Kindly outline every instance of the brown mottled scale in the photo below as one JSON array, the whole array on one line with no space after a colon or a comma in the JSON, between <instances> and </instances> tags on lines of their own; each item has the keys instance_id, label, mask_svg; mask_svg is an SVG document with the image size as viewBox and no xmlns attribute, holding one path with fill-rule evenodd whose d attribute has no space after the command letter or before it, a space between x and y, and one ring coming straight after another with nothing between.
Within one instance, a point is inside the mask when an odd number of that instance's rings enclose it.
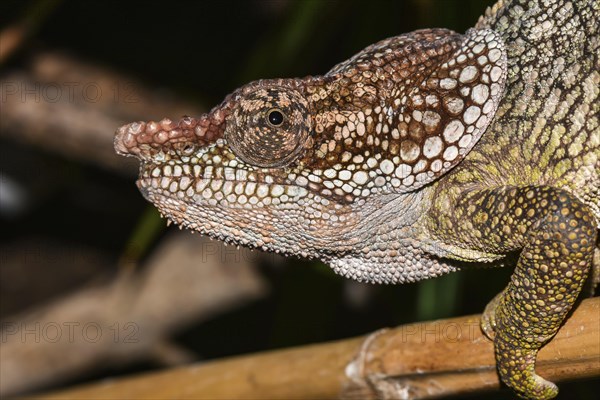
<instances>
[{"instance_id":1,"label":"brown mottled scale","mask_svg":"<svg viewBox=\"0 0 600 400\"><path fill-rule=\"evenodd\" d=\"M503 262L504 255L520 252L511 283L487 307L481 327L495 343L498 371L503 381L523 398L554 398L558 388L535 374L536 351L554 335L573 305L592 267L594 252L600 261L597 235L600 224L599 33L600 6L598 0L501 0L465 35L442 29L418 30L373 44L320 77L255 81L239 88L203 117L155 122L136 122L119 128L114 141L119 154L136 156L142 163L137 187L170 220L221 240L281 253L321 259L341 275L361 281L380 283L403 283L434 277L456 270L462 262Z\"/></svg>"},{"instance_id":2,"label":"brown mottled scale","mask_svg":"<svg viewBox=\"0 0 600 400\"><path fill-rule=\"evenodd\" d=\"M325 77L308 83L306 92L313 100L313 114L315 118L315 139L314 152L308 152L302 161L314 170L345 169L354 172L363 171L369 175L366 187L372 191L385 187L396 192L414 190L432 181L453 167L470 151L492 120L502 93L506 60L503 44L491 30L469 31L466 36L444 29L418 31L385 40L368 47L350 59L334 67ZM364 160L355 162L347 157L351 154L363 156ZM351 194L349 190L336 188L339 195Z\"/></svg>"}]
</instances>

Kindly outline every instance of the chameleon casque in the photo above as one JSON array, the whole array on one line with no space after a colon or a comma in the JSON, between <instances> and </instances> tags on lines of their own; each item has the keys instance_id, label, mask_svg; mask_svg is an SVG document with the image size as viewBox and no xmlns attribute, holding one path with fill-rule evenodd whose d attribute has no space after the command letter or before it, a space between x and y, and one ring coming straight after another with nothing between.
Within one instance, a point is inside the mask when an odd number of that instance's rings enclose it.
<instances>
[{"instance_id":1,"label":"chameleon casque","mask_svg":"<svg viewBox=\"0 0 600 400\"><path fill-rule=\"evenodd\" d=\"M322 76L254 81L238 89L208 113L197 118L185 117L179 121L135 122L119 128L114 142L117 153L137 157L141 162L138 186L145 197L173 222L224 241L280 253L320 259L342 276L373 283L405 283L438 276L459 269L467 262L502 263L507 254L519 254L509 286L486 307L481 327L494 341L498 370L502 380L522 397L540 399L556 397L558 388L534 373L537 350L553 337L577 298L589 273L600 261L597 237L600 222L599 37L600 3L596 0L499 0L465 35L442 29L421 30L377 42Z\"/></svg>"}]
</instances>

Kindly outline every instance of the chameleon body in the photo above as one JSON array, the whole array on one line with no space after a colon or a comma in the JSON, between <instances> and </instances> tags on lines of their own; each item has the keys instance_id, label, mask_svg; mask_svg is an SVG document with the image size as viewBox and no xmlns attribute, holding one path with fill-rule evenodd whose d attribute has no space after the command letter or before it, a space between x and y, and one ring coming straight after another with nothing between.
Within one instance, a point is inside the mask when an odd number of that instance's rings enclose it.
<instances>
[{"instance_id":1,"label":"chameleon body","mask_svg":"<svg viewBox=\"0 0 600 400\"><path fill-rule=\"evenodd\" d=\"M114 138L118 153L141 159L138 186L145 197L172 221L224 241L272 251L324 260L339 274L365 282L400 283L434 277L457 269L466 262L501 262L507 254L518 254L515 271L507 288L487 306L481 327L494 340L498 370L503 381L523 398L553 398L557 393L556 386L535 374L536 351L554 335L574 303L592 267L600 218L599 48L599 4L597 0L505 0L494 5L466 35L442 29L420 30L376 43L319 77L256 81L237 90L206 115L178 121L138 122L121 127Z\"/></svg>"}]
</instances>

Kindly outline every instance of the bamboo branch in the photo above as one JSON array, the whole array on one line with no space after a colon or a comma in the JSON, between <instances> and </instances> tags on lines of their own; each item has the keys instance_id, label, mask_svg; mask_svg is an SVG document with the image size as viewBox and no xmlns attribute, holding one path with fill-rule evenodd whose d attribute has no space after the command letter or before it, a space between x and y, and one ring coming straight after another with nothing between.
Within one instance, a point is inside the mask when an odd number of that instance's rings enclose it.
<instances>
[{"instance_id":1,"label":"bamboo branch","mask_svg":"<svg viewBox=\"0 0 600 400\"><path fill-rule=\"evenodd\" d=\"M500 385L495 367L492 342L484 337L479 328L479 315L407 325L362 337L340 341L235 358L172 369L167 371L85 386L40 396L39 399L116 399L129 398L162 399L168 398L189 399L332 398L406 398L423 399L498 389ZM537 364L537 373L553 381L600 376L600 298L584 300L551 342L540 351Z\"/></svg>"}]
</instances>

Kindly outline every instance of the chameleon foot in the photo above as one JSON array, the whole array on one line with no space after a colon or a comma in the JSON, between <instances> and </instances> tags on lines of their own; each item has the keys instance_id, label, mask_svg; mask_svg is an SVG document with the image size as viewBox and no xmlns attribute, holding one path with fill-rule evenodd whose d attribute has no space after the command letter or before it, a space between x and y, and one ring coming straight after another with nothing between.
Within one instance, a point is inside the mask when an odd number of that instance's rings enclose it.
<instances>
[{"instance_id":1,"label":"chameleon foot","mask_svg":"<svg viewBox=\"0 0 600 400\"><path fill-rule=\"evenodd\" d=\"M535 362L538 348L527 348L532 345L525 342L521 339L513 337L498 329L497 315L502 315L503 309L503 301L507 291L502 291L491 300L486 307L481 320L481 328L483 332L489 339L494 341L499 373L503 382L515 390L520 397L527 399L550 399L558 395L558 387L553 383L546 380L535 373Z\"/></svg>"},{"instance_id":2,"label":"chameleon foot","mask_svg":"<svg viewBox=\"0 0 600 400\"><path fill-rule=\"evenodd\" d=\"M539 349L528 349L524 347L516 347L514 343L515 338L509 338L499 331L495 341L495 347L498 370L503 381L515 391L521 398L528 399L551 399L557 396L558 392L558 387L553 383L544 379L535 373L535 360Z\"/></svg>"}]
</instances>

